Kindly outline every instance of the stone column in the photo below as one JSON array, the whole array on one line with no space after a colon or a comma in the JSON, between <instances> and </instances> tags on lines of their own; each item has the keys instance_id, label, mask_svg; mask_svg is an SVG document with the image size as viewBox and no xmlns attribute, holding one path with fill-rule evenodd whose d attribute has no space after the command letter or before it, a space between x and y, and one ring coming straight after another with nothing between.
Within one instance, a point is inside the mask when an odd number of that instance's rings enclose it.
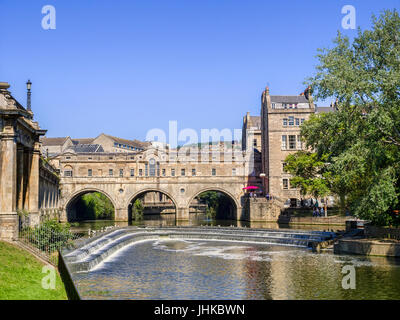
<instances>
[{"instance_id":1,"label":"stone column","mask_svg":"<svg viewBox=\"0 0 400 320\"><path fill-rule=\"evenodd\" d=\"M5 129L3 134L0 138L0 239L6 239L8 240L18 238L18 221L16 197L17 191L17 150L14 133L14 129L11 123Z\"/></svg>"},{"instance_id":2,"label":"stone column","mask_svg":"<svg viewBox=\"0 0 400 320\"><path fill-rule=\"evenodd\" d=\"M17 209L23 210L24 206L24 150L23 146L18 146L17 149Z\"/></svg>"},{"instance_id":3,"label":"stone column","mask_svg":"<svg viewBox=\"0 0 400 320\"><path fill-rule=\"evenodd\" d=\"M29 174L28 201L28 209L30 216L30 222L31 226L37 225L39 222L39 161L40 153L37 142L33 151L32 152L32 158L30 170Z\"/></svg>"},{"instance_id":4,"label":"stone column","mask_svg":"<svg viewBox=\"0 0 400 320\"><path fill-rule=\"evenodd\" d=\"M25 210L29 210L29 179L31 167L32 155L31 150L27 148L24 149L24 153L23 178L23 202L24 208Z\"/></svg>"}]
</instances>

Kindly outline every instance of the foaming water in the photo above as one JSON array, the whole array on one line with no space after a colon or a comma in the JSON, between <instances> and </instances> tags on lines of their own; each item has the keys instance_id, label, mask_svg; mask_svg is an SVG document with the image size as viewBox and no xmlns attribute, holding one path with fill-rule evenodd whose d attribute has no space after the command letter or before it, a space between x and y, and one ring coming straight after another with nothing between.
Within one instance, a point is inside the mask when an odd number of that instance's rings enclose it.
<instances>
[{"instance_id":1,"label":"foaming water","mask_svg":"<svg viewBox=\"0 0 400 320\"><path fill-rule=\"evenodd\" d=\"M380 258L339 255L328 253L316 254L307 249L298 247L222 241L192 240L169 240L144 240L128 246L118 251L89 272L76 274L74 279L83 298L88 299L400 299L400 261ZM342 269L343 265L354 265L356 272L356 290L342 288Z\"/></svg>"}]
</instances>

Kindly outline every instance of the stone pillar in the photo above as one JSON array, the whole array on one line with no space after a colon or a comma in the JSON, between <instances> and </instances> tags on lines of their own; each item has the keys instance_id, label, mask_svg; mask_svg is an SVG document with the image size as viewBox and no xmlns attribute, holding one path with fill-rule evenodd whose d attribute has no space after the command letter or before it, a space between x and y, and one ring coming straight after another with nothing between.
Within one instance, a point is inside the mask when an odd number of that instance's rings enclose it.
<instances>
[{"instance_id":1,"label":"stone pillar","mask_svg":"<svg viewBox=\"0 0 400 320\"><path fill-rule=\"evenodd\" d=\"M8 240L18 238L18 221L16 197L17 191L17 149L14 134L13 126L9 125L6 129L4 134L0 138L0 239L6 239Z\"/></svg>"},{"instance_id":2,"label":"stone pillar","mask_svg":"<svg viewBox=\"0 0 400 320\"><path fill-rule=\"evenodd\" d=\"M32 153L32 158L31 165L29 173L28 202L28 209L30 216L30 221L31 227L39 223L39 162L40 152L36 143L35 147Z\"/></svg>"},{"instance_id":3,"label":"stone pillar","mask_svg":"<svg viewBox=\"0 0 400 320\"><path fill-rule=\"evenodd\" d=\"M178 207L180 208L176 208L176 220L189 220L189 208L185 207Z\"/></svg>"},{"instance_id":4,"label":"stone pillar","mask_svg":"<svg viewBox=\"0 0 400 320\"><path fill-rule=\"evenodd\" d=\"M67 216L67 212L65 208L61 209L59 211L59 218L60 222L67 222L68 220Z\"/></svg>"},{"instance_id":5,"label":"stone pillar","mask_svg":"<svg viewBox=\"0 0 400 320\"><path fill-rule=\"evenodd\" d=\"M23 146L18 146L17 149L17 209L21 209L20 210L24 209L24 150Z\"/></svg>"},{"instance_id":6,"label":"stone pillar","mask_svg":"<svg viewBox=\"0 0 400 320\"><path fill-rule=\"evenodd\" d=\"M128 213L128 209L126 208L117 208L119 209L115 209L115 216L114 220L117 221L127 221L129 220Z\"/></svg>"},{"instance_id":7,"label":"stone pillar","mask_svg":"<svg viewBox=\"0 0 400 320\"><path fill-rule=\"evenodd\" d=\"M24 151L24 155L23 176L24 176L23 181L23 200L24 208L25 210L29 210L29 179L31 167L32 155L31 150L25 147Z\"/></svg>"}]
</instances>

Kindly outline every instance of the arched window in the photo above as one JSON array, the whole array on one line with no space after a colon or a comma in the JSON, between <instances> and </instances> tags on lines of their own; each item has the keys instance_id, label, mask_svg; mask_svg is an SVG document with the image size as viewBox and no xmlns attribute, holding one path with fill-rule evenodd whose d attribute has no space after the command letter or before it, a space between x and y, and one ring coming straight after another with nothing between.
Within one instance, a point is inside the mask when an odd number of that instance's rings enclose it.
<instances>
[{"instance_id":1,"label":"arched window","mask_svg":"<svg viewBox=\"0 0 400 320\"><path fill-rule=\"evenodd\" d=\"M156 174L156 163L155 159L150 159L149 162L149 175L151 176L155 176Z\"/></svg>"},{"instance_id":2,"label":"arched window","mask_svg":"<svg viewBox=\"0 0 400 320\"><path fill-rule=\"evenodd\" d=\"M65 166L64 169L64 177L72 177L73 175L73 170L71 166Z\"/></svg>"}]
</instances>

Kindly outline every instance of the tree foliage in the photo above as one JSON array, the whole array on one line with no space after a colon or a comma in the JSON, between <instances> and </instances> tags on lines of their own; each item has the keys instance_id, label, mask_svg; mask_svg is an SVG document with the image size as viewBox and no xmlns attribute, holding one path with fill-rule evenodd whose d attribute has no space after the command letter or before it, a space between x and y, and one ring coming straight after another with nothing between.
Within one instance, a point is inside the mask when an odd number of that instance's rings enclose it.
<instances>
[{"instance_id":1,"label":"tree foliage","mask_svg":"<svg viewBox=\"0 0 400 320\"><path fill-rule=\"evenodd\" d=\"M141 200L137 198L133 204L132 209L132 219L136 221L142 220L144 215L144 207Z\"/></svg>"},{"instance_id":2,"label":"tree foliage","mask_svg":"<svg viewBox=\"0 0 400 320\"><path fill-rule=\"evenodd\" d=\"M229 210L232 205L230 198L224 194L220 192L214 191L207 191L199 194L199 199L203 202L207 204L206 215L210 218L215 219L219 217L224 217Z\"/></svg>"},{"instance_id":3,"label":"tree foliage","mask_svg":"<svg viewBox=\"0 0 400 320\"><path fill-rule=\"evenodd\" d=\"M112 203L108 198L108 197L103 194L99 192L88 193L83 195L78 201L76 205L77 211L78 212L77 216L84 220L107 219L114 219L114 207Z\"/></svg>"},{"instance_id":4,"label":"tree foliage","mask_svg":"<svg viewBox=\"0 0 400 320\"><path fill-rule=\"evenodd\" d=\"M314 179L320 175L327 178L330 191L339 195L344 203L344 199L358 217L370 220L378 225L399 224L392 211L399 208L400 186L399 176L400 170L400 19L398 11L384 11L379 17L372 16L373 29L363 31L359 29L357 35L352 42L339 32L331 49L322 49L317 56L319 63L316 74L307 81L313 88L315 97L322 99L333 98L337 112L313 115L302 127L301 133L306 145L314 152L302 157L315 163ZM296 156L301 160L301 155ZM320 161L325 162L321 166Z\"/></svg>"}]
</instances>

